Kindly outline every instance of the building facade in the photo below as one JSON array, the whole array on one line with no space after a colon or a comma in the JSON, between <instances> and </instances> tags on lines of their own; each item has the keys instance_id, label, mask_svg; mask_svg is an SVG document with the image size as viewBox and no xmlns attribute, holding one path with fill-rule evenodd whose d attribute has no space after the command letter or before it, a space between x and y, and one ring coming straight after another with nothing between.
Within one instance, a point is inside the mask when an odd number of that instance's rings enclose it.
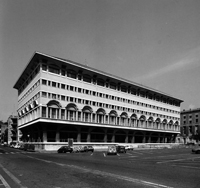
<instances>
[{"instance_id":1,"label":"building facade","mask_svg":"<svg viewBox=\"0 0 200 188\"><path fill-rule=\"evenodd\" d=\"M18 132L17 127L18 129L17 123L18 117L13 115L10 115L8 118L7 122L8 128L8 144L10 144L10 142L17 141L18 141Z\"/></svg>"},{"instance_id":2,"label":"building facade","mask_svg":"<svg viewBox=\"0 0 200 188\"><path fill-rule=\"evenodd\" d=\"M8 138L8 124L9 123L0 121L1 133L1 144L4 144L6 142L7 144Z\"/></svg>"},{"instance_id":3,"label":"building facade","mask_svg":"<svg viewBox=\"0 0 200 188\"><path fill-rule=\"evenodd\" d=\"M198 109L186 110L181 111L181 134L185 140L185 142L188 142L192 140L196 141L200 140L200 108L196 108Z\"/></svg>"},{"instance_id":4,"label":"building facade","mask_svg":"<svg viewBox=\"0 0 200 188\"><path fill-rule=\"evenodd\" d=\"M39 142L65 142L69 139L73 139L77 143L87 142L88 143L169 143L174 142L176 137L180 132L180 105L183 101L179 99L150 88L130 81L72 61L59 58L36 52L33 56L13 87L18 90L18 128L23 134L22 139L26 141Z\"/></svg>"}]
</instances>

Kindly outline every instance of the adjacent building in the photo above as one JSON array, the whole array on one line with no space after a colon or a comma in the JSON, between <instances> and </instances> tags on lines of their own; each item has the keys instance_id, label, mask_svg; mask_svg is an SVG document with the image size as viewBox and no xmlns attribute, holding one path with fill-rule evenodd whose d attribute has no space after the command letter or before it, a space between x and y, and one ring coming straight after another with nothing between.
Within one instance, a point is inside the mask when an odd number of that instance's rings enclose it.
<instances>
[{"instance_id":1,"label":"adjacent building","mask_svg":"<svg viewBox=\"0 0 200 188\"><path fill-rule=\"evenodd\" d=\"M17 124L17 120L18 120L17 116L13 115L10 115L8 118L7 123L8 127L7 125L8 131L8 145L10 142L17 141L18 141L18 132L17 127L18 129Z\"/></svg>"},{"instance_id":2,"label":"adjacent building","mask_svg":"<svg viewBox=\"0 0 200 188\"><path fill-rule=\"evenodd\" d=\"M181 134L185 140L185 142L193 141L197 141L200 140L200 108L195 109L183 110L181 113Z\"/></svg>"},{"instance_id":3,"label":"adjacent building","mask_svg":"<svg viewBox=\"0 0 200 188\"><path fill-rule=\"evenodd\" d=\"M136 83L104 72L72 61L44 54L39 52L35 52L13 87L18 90L18 128L23 134L22 138L24 141L45 143L52 142L62 143L68 141L68 139L73 139L75 143L166 143L174 142L176 137L180 132L180 107L182 100L151 88Z\"/></svg>"}]
</instances>

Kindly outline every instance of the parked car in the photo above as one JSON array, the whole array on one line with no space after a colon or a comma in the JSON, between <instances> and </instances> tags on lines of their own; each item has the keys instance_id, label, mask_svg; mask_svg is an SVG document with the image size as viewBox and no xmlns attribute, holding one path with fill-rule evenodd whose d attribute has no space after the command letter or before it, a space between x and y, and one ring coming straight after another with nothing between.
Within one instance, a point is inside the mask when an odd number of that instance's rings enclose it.
<instances>
[{"instance_id":1,"label":"parked car","mask_svg":"<svg viewBox=\"0 0 200 188\"><path fill-rule=\"evenodd\" d=\"M133 150L133 146L131 145L126 145L125 148L127 150Z\"/></svg>"},{"instance_id":2,"label":"parked car","mask_svg":"<svg viewBox=\"0 0 200 188\"><path fill-rule=\"evenodd\" d=\"M117 153L126 153L126 151L125 146L121 145L117 145L116 147Z\"/></svg>"},{"instance_id":3,"label":"parked car","mask_svg":"<svg viewBox=\"0 0 200 188\"><path fill-rule=\"evenodd\" d=\"M25 144L24 143L20 143L19 149L22 150L24 150L24 146Z\"/></svg>"},{"instance_id":4,"label":"parked car","mask_svg":"<svg viewBox=\"0 0 200 188\"><path fill-rule=\"evenodd\" d=\"M15 143L17 144L13 147L16 149L17 149L21 146L20 145L19 143Z\"/></svg>"},{"instance_id":5,"label":"parked car","mask_svg":"<svg viewBox=\"0 0 200 188\"><path fill-rule=\"evenodd\" d=\"M84 151L86 152L90 152L88 151L94 152L94 150L93 146L84 146Z\"/></svg>"},{"instance_id":6,"label":"parked car","mask_svg":"<svg viewBox=\"0 0 200 188\"><path fill-rule=\"evenodd\" d=\"M35 145L34 144L30 144L26 143L25 145L24 143L23 150L26 151L35 151Z\"/></svg>"},{"instance_id":7,"label":"parked car","mask_svg":"<svg viewBox=\"0 0 200 188\"><path fill-rule=\"evenodd\" d=\"M18 143L16 141L12 141L11 143L10 141L9 147L14 148L14 146Z\"/></svg>"},{"instance_id":8,"label":"parked car","mask_svg":"<svg viewBox=\"0 0 200 188\"><path fill-rule=\"evenodd\" d=\"M192 150L193 153L200 154L200 146L196 147L195 146Z\"/></svg>"},{"instance_id":9,"label":"parked car","mask_svg":"<svg viewBox=\"0 0 200 188\"><path fill-rule=\"evenodd\" d=\"M59 153L65 153L70 152L70 153L74 150L69 146L62 146L56 151Z\"/></svg>"},{"instance_id":10,"label":"parked car","mask_svg":"<svg viewBox=\"0 0 200 188\"><path fill-rule=\"evenodd\" d=\"M107 155L117 155L117 151L116 146L108 146Z\"/></svg>"},{"instance_id":11,"label":"parked car","mask_svg":"<svg viewBox=\"0 0 200 188\"><path fill-rule=\"evenodd\" d=\"M76 153L80 152L80 147L78 146L73 146L73 152Z\"/></svg>"}]
</instances>

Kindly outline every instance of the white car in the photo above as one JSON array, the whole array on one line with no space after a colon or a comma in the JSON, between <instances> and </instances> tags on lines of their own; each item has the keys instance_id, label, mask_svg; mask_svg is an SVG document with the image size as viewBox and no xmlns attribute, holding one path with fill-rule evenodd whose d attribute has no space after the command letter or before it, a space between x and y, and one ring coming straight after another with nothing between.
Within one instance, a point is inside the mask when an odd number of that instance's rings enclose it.
<instances>
[{"instance_id":1,"label":"white car","mask_svg":"<svg viewBox=\"0 0 200 188\"><path fill-rule=\"evenodd\" d=\"M13 147L17 149L21 146L20 145L19 143L15 143L17 144Z\"/></svg>"},{"instance_id":2,"label":"white car","mask_svg":"<svg viewBox=\"0 0 200 188\"><path fill-rule=\"evenodd\" d=\"M126 145L125 148L127 150L133 150L133 146L131 145Z\"/></svg>"}]
</instances>

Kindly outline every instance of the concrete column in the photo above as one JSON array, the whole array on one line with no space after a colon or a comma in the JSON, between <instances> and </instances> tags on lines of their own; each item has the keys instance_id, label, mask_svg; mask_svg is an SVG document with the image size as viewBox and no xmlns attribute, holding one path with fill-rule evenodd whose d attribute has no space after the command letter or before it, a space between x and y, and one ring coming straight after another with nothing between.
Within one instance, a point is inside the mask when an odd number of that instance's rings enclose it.
<instances>
[{"instance_id":1,"label":"concrete column","mask_svg":"<svg viewBox=\"0 0 200 188\"><path fill-rule=\"evenodd\" d=\"M146 142L151 143L151 133L148 138L148 141Z\"/></svg>"},{"instance_id":2,"label":"concrete column","mask_svg":"<svg viewBox=\"0 0 200 188\"><path fill-rule=\"evenodd\" d=\"M142 143L146 143L146 133L143 137Z\"/></svg>"},{"instance_id":3,"label":"concrete column","mask_svg":"<svg viewBox=\"0 0 200 188\"><path fill-rule=\"evenodd\" d=\"M60 133L58 128L57 127L56 134L56 142L60 142Z\"/></svg>"},{"instance_id":4,"label":"concrete column","mask_svg":"<svg viewBox=\"0 0 200 188\"><path fill-rule=\"evenodd\" d=\"M77 142L81 142L81 128L80 127L76 128L78 129L77 140Z\"/></svg>"},{"instance_id":5,"label":"concrete column","mask_svg":"<svg viewBox=\"0 0 200 188\"><path fill-rule=\"evenodd\" d=\"M112 143L116 142L115 141L115 131L112 136Z\"/></svg>"},{"instance_id":6,"label":"concrete column","mask_svg":"<svg viewBox=\"0 0 200 188\"><path fill-rule=\"evenodd\" d=\"M46 127L43 127L43 142L47 142L47 132Z\"/></svg>"},{"instance_id":7,"label":"concrete column","mask_svg":"<svg viewBox=\"0 0 200 188\"><path fill-rule=\"evenodd\" d=\"M128 131L126 131L126 134L125 143L128 143Z\"/></svg>"},{"instance_id":8,"label":"concrete column","mask_svg":"<svg viewBox=\"0 0 200 188\"><path fill-rule=\"evenodd\" d=\"M81 121L83 121L83 111L81 111Z\"/></svg>"},{"instance_id":9,"label":"concrete column","mask_svg":"<svg viewBox=\"0 0 200 188\"><path fill-rule=\"evenodd\" d=\"M133 134L131 141L131 143L135 143L135 136Z\"/></svg>"},{"instance_id":10,"label":"concrete column","mask_svg":"<svg viewBox=\"0 0 200 188\"><path fill-rule=\"evenodd\" d=\"M107 142L107 130L105 130L104 138L104 142Z\"/></svg>"},{"instance_id":11,"label":"concrete column","mask_svg":"<svg viewBox=\"0 0 200 188\"><path fill-rule=\"evenodd\" d=\"M48 107L46 107L46 118L48 118Z\"/></svg>"},{"instance_id":12,"label":"concrete column","mask_svg":"<svg viewBox=\"0 0 200 188\"><path fill-rule=\"evenodd\" d=\"M160 143L160 133L158 136L157 143Z\"/></svg>"}]
</instances>

